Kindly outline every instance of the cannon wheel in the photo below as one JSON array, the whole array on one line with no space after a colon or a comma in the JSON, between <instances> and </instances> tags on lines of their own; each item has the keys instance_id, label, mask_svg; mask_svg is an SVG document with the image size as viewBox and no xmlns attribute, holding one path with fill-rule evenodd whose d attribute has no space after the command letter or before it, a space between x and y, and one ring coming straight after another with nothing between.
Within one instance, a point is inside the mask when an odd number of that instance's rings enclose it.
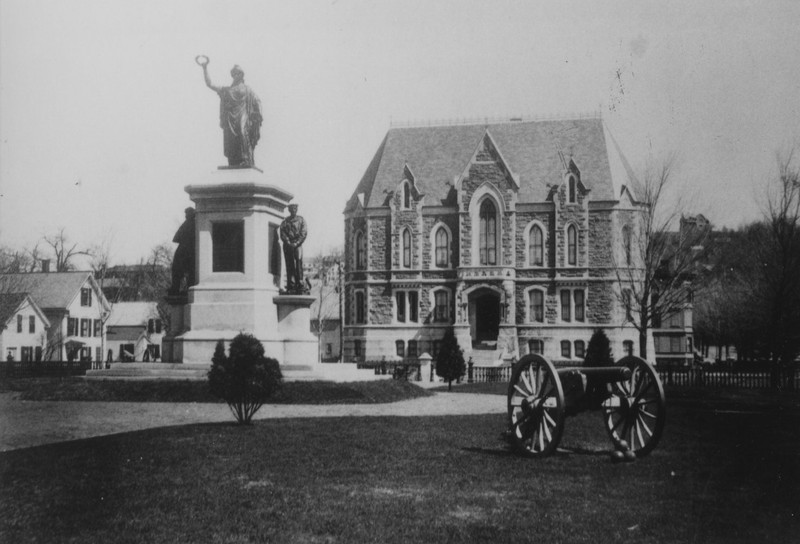
<instances>
[{"instance_id":1,"label":"cannon wheel","mask_svg":"<svg viewBox=\"0 0 800 544\"><path fill-rule=\"evenodd\" d=\"M565 404L563 391L560 379L553 365L541 355L531 354L523 357L514 368L509 386L508 397L509 438L513 446L528 456L541 457L552 454L559 444L563 431L565 419Z\"/></svg>"},{"instance_id":2,"label":"cannon wheel","mask_svg":"<svg viewBox=\"0 0 800 544\"><path fill-rule=\"evenodd\" d=\"M602 403L603 417L607 431L616 449L622 449L620 442L625 439L629 447L639 457L647 456L659 442L665 424L666 414L666 406L664 390L658 375L654 368L644 360L635 356L627 356L616 363L631 368L631 375L629 379L610 384L610 397Z\"/></svg>"}]
</instances>

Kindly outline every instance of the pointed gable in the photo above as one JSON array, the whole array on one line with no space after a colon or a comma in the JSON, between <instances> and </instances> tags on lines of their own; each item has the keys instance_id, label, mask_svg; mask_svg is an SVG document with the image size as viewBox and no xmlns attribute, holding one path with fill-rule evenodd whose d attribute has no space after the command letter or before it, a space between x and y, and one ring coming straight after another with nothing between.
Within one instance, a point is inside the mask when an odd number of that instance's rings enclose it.
<instances>
[{"instance_id":1,"label":"pointed gable","mask_svg":"<svg viewBox=\"0 0 800 544\"><path fill-rule=\"evenodd\" d=\"M4 326L23 308L27 306L34 312L47 329L51 324L40 308L28 293L2 293L0 296L0 332L2 332Z\"/></svg>"},{"instance_id":2,"label":"pointed gable","mask_svg":"<svg viewBox=\"0 0 800 544\"><path fill-rule=\"evenodd\" d=\"M520 185L518 175L514 173L495 142L487 127L471 160L466 166L463 172L456 182L456 186L467 176L471 165L477 162L490 162L495 164L500 170L509 182L518 190Z\"/></svg>"}]
</instances>

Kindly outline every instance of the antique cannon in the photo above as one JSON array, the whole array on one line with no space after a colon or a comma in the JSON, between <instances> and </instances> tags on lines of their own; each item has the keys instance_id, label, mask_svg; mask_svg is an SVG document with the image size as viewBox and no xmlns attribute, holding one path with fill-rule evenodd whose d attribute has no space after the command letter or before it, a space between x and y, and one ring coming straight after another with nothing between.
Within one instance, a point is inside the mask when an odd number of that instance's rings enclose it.
<instances>
[{"instance_id":1,"label":"antique cannon","mask_svg":"<svg viewBox=\"0 0 800 544\"><path fill-rule=\"evenodd\" d=\"M654 368L643 359L633 356L624 357L613 366L595 367L590 366L557 368L542 355L530 354L521 358L513 369L508 392L508 428L505 437L514 447L525 455L537 457L550 455L556 450L563 433L566 417L588 410L601 410L605 427L616 449L630 451L638 457L643 457L652 451L660 439L665 422L666 406L663 387Z\"/></svg>"}]
</instances>

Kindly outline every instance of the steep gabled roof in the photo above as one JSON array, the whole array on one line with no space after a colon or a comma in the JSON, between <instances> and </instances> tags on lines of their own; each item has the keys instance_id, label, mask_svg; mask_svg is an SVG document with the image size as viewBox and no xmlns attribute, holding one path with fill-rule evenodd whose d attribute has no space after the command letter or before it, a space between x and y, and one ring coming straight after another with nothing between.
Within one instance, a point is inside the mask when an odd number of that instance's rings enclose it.
<instances>
[{"instance_id":1,"label":"steep gabled roof","mask_svg":"<svg viewBox=\"0 0 800 544\"><path fill-rule=\"evenodd\" d=\"M79 294L79 290L87 281L94 287L95 293L104 308L108 309L109 305L93 278L92 273L87 271L80 271L76 272L61 272L39 273L11 274L0 275L0 291L6 291L10 290L29 293L38 306L44 310L51 309L66 309Z\"/></svg>"},{"instance_id":2,"label":"steep gabled roof","mask_svg":"<svg viewBox=\"0 0 800 544\"><path fill-rule=\"evenodd\" d=\"M6 293L4 294L0 294L0 331L1 331L10 318L15 315L22 304L28 296L27 293Z\"/></svg>"},{"instance_id":3,"label":"steep gabled roof","mask_svg":"<svg viewBox=\"0 0 800 544\"><path fill-rule=\"evenodd\" d=\"M559 151L579 165L582 174L581 181L586 188L591 190L591 200L617 200L620 186L628 180L613 179L624 174L628 167L615 142L609 144L606 137L607 131L601 118L588 119L532 121L432 127L394 128L389 130L348 204L345 211L353 211L359 194L364 194L364 208L374 208L386 205L387 199L402 177L406 164L414 173L416 186L425 196L424 205L437 205L446 203L451 194L453 183L467 168L475 150L487 131L511 172L519 177L520 186L518 196L519 202L542 202L548 198L548 185L562 183L564 170Z\"/></svg>"},{"instance_id":4,"label":"steep gabled roof","mask_svg":"<svg viewBox=\"0 0 800 544\"><path fill-rule=\"evenodd\" d=\"M44 323L46 328L50 326L50 322L43 313L40 308L28 293L2 293L0 296L0 331L25 303L27 301L31 308L39 317Z\"/></svg>"}]
</instances>

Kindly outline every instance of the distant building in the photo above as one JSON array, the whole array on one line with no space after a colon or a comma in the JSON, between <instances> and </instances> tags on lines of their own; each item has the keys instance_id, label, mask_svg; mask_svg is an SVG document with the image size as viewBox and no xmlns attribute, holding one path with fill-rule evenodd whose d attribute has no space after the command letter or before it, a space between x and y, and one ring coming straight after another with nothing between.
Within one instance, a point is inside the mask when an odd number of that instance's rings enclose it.
<instances>
[{"instance_id":1,"label":"distant building","mask_svg":"<svg viewBox=\"0 0 800 544\"><path fill-rule=\"evenodd\" d=\"M106 359L110 358L115 361L159 361L162 356L161 344L165 331L158 311L156 302L121 302L113 305L111 314L107 322L107 354Z\"/></svg>"},{"instance_id":2,"label":"distant building","mask_svg":"<svg viewBox=\"0 0 800 544\"><path fill-rule=\"evenodd\" d=\"M26 293L7 293L0 295L0 353L4 360L25 361L41 361L44 356L44 350L47 345L47 333L50 323L44 313L30 296Z\"/></svg>"},{"instance_id":3,"label":"distant building","mask_svg":"<svg viewBox=\"0 0 800 544\"><path fill-rule=\"evenodd\" d=\"M679 230L668 234L676 247L682 247L684 242L693 240L697 242L686 243L686 249L691 250L697 260L693 268L683 273L681 279L686 291L686 299L677 305L676 311L664 317L654 315L651 329L656 363L662 365L687 366L693 362L696 349L693 328L693 292L692 285L702 271L705 263L700 253L705 252L712 228L710 222L701 214L694 216L681 216ZM675 277L669 258L662 266L659 272L670 278Z\"/></svg>"},{"instance_id":4,"label":"distant building","mask_svg":"<svg viewBox=\"0 0 800 544\"><path fill-rule=\"evenodd\" d=\"M32 301L41 309L50 324L47 330L47 339L43 351L43 358L49 360L83 360L102 361L105 338L104 322L110 311L110 306L95 280L91 272L45 272L39 273L0 275L0 292L8 294L13 293L27 293Z\"/></svg>"},{"instance_id":5,"label":"distant building","mask_svg":"<svg viewBox=\"0 0 800 544\"><path fill-rule=\"evenodd\" d=\"M341 360L341 326L338 282L324 281L313 281L309 294L316 299L310 308L311 316L311 331L319 340L319 361L324 362L336 362Z\"/></svg>"},{"instance_id":6,"label":"distant building","mask_svg":"<svg viewBox=\"0 0 800 544\"><path fill-rule=\"evenodd\" d=\"M624 242L639 225L642 209L625 186L632 170L601 118L567 120L516 122L390 129L345 208L345 232L343 314L344 360L416 357L425 351L435 355L445 330L452 326L466 356L483 365L502 362L529 353L541 353L552 359L575 364L581 361L594 328L605 328L616 355L632 349L639 335L627 320L615 267L636 267Z\"/></svg>"}]
</instances>

